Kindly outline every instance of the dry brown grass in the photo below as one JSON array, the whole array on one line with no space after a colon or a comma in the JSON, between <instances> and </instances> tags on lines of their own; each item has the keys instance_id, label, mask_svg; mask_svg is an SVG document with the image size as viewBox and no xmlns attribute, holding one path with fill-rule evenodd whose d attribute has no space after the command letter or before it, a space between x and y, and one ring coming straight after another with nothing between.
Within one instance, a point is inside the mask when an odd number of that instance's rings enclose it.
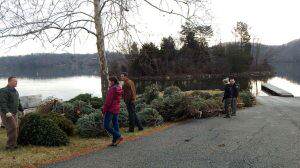
<instances>
[{"instance_id":1,"label":"dry brown grass","mask_svg":"<svg viewBox=\"0 0 300 168\"><path fill-rule=\"evenodd\" d=\"M37 167L42 165L54 163L60 161L66 160L82 155L101 150L107 147L107 146L111 141L109 137L101 138L91 138L85 139L77 137L70 137L70 143L68 146L58 147L48 147L30 146L20 147L19 149L11 151L6 151L5 149L6 137L6 133L4 129L0 129L0 162L1 168L7 168L30 167ZM172 124L168 123L158 127L148 128L141 132L129 133L124 133L124 130L121 131L126 141L131 141L143 136L147 136L170 127Z\"/></svg>"}]
</instances>

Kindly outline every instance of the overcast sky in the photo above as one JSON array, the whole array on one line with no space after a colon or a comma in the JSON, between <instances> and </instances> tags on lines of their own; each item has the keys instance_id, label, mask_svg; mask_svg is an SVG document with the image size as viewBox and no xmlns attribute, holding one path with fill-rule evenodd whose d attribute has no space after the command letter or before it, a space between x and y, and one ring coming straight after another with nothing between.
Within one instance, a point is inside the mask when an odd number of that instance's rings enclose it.
<instances>
[{"instance_id":1,"label":"overcast sky","mask_svg":"<svg viewBox=\"0 0 300 168\"><path fill-rule=\"evenodd\" d=\"M215 17L214 21L215 25L215 29L218 30L218 37L222 39L222 41L227 41L232 39L232 34L230 34L230 30L232 30L232 26L239 20L247 22L251 28L251 32L255 37L260 39L262 43L278 45L283 44L296 39L300 38L300 24L299 20L300 12L299 8L300 4L300 1L294 0L225 0L213 0L212 5L213 12Z\"/></svg>"},{"instance_id":2,"label":"overcast sky","mask_svg":"<svg viewBox=\"0 0 300 168\"><path fill-rule=\"evenodd\" d=\"M233 27L237 21L242 21L248 23L252 37L259 39L263 44L280 45L296 39L300 38L300 24L299 20L300 12L299 8L300 4L300 1L294 0L215 0L211 0L210 8L211 8L212 21L211 21L215 34L209 43L212 45L221 41L224 42L235 40L232 33ZM179 39L180 26L183 21L177 18L165 16L158 13L149 7L140 10L140 15L137 21L137 26L140 31L144 32L140 38L142 42L154 41L158 46L162 38L170 35L177 39ZM64 52L77 53L96 53L95 39L91 38L85 39L83 40L77 41L70 47L63 50L55 50L49 46L43 47L38 43L30 41L10 50L0 49L0 56L13 55L21 55L33 53L53 52L60 53Z\"/></svg>"}]
</instances>

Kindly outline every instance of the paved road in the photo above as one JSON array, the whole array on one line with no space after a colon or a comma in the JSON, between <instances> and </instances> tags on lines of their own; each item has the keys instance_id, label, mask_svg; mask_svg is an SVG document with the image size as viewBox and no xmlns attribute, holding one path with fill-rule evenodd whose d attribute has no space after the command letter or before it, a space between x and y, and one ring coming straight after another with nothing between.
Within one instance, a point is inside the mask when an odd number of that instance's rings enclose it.
<instances>
[{"instance_id":1,"label":"paved road","mask_svg":"<svg viewBox=\"0 0 300 168\"><path fill-rule=\"evenodd\" d=\"M232 167L251 168L255 167L260 168L266 167L281 168L300 168L300 98L258 97L259 104L255 107L239 111L237 117L229 119L219 117L217 118L201 120L195 120L177 125L162 132L131 142L127 142L116 148L108 148L102 151L84 156L68 161L48 166L50 168L90 168L94 167L113 168L146 168L179 167L186 168L195 167L204 168L208 167L217 168L230 168Z\"/></svg>"}]
</instances>

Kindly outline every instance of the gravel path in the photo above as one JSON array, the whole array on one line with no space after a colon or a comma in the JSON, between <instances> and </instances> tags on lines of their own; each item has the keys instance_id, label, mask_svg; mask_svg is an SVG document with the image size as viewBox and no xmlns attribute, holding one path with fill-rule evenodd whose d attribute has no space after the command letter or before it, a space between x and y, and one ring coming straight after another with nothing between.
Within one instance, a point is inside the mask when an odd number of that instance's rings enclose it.
<instances>
[{"instance_id":1,"label":"gravel path","mask_svg":"<svg viewBox=\"0 0 300 168\"><path fill-rule=\"evenodd\" d=\"M239 111L236 117L229 119L219 117L210 119L194 120L176 125L162 132L156 133L148 137L144 137L132 142L127 142L115 148L108 148L102 151L83 156L67 161L47 166L50 168L92 168L96 167L111 168L146 168L179 167L186 168L199 167L204 168L208 167L217 168L229 168L234 167L251 168L255 167L260 168L266 167L283 168L300 168L300 98L258 97L259 106Z\"/></svg>"}]
</instances>

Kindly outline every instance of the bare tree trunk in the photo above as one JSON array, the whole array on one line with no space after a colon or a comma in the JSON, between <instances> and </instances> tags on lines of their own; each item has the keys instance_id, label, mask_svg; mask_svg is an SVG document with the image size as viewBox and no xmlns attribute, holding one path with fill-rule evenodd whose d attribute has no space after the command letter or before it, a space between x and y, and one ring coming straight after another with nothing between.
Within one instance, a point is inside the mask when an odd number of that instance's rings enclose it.
<instances>
[{"instance_id":1,"label":"bare tree trunk","mask_svg":"<svg viewBox=\"0 0 300 168\"><path fill-rule=\"evenodd\" d=\"M101 11L101 4L103 4L102 0L94 0L94 12L95 12L94 16L96 33L97 43L96 41L99 60L100 68L101 81L101 85L102 97L105 97L108 89L108 72L106 55L105 51L104 38L104 33L102 24Z\"/></svg>"}]
</instances>

